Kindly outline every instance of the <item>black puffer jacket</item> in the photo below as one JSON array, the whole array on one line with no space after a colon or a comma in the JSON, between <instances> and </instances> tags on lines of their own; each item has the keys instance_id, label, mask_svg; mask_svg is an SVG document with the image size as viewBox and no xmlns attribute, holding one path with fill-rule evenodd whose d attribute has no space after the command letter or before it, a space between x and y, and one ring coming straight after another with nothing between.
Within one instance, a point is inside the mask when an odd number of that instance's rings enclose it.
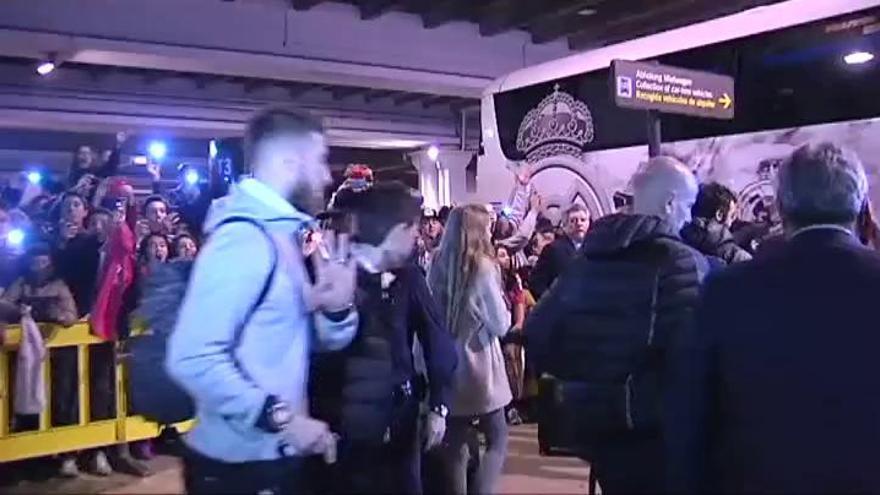
<instances>
[{"instance_id":1,"label":"black puffer jacket","mask_svg":"<svg viewBox=\"0 0 880 495\"><path fill-rule=\"evenodd\" d=\"M709 266L705 257L682 242L669 224L657 217L636 215L611 215L598 220L587 235L583 247L556 283L534 309L525 325L527 351L538 373L548 372L560 380L591 384L625 391L620 394L644 399L647 403L636 406L653 426L659 414L659 390L667 352L679 335L691 326L693 310L698 298L699 285Z\"/></svg>"},{"instance_id":2,"label":"black puffer jacket","mask_svg":"<svg viewBox=\"0 0 880 495\"><path fill-rule=\"evenodd\" d=\"M751 255L737 244L731 232L722 224L702 218L694 218L694 220L683 227L681 231L681 238L689 245L707 256L711 256L721 259L726 265L751 260Z\"/></svg>"},{"instance_id":3,"label":"black puffer jacket","mask_svg":"<svg viewBox=\"0 0 880 495\"><path fill-rule=\"evenodd\" d=\"M564 271L574 255L576 251L575 246L569 237L562 235L549 245L545 247L538 260L535 267L532 271L529 282L529 288L535 297L539 298L548 290L559 275Z\"/></svg>"}]
</instances>

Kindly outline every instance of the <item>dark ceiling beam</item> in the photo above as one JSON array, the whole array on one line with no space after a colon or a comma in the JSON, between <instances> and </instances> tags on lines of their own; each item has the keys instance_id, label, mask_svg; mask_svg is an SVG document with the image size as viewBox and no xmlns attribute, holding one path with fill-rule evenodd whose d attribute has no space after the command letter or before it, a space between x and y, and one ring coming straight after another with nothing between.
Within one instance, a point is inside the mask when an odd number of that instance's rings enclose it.
<instances>
[{"instance_id":1,"label":"dark ceiling beam","mask_svg":"<svg viewBox=\"0 0 880 495\"><path fill-rule=\"evenodd\" d=\"M633 0L629 2L616 2L608 6L596 15L586 18L583 26L580 31L569 37L570 48L575 49L593 48L602 43L604 39L612 35L616 32L627 31L635 24L654 21L668 11L681 8L681 4L685 3L689 4L694 0L669 0L658 6L654 0Z\"/></svg>"},{"instance_id":2,"label":"dark ceiling beam","mask_svg":"<svg viewBox=\"0 0 880 495\"><path fill-rule=\"evenodd\" d=\"M286 86L288 93L291 98L295 99L312 90L315 89L315 86L305 83L293 83Z\"/></svg>"},{"instance_id":3,"label":"dark ceiling beam","mask_svg":"<svg viewBox=\"0 0 880 495\"><path fill-rule=\"evenodd\" d=\"M451 109L456 113L460 113L462 111L480 108L480 100L476 99L468 99L463 98L459 99L451 105Z\"/></svg>"},{"instance_id":4,"label":"dark ceiling beam","mask_svg":"<svg viewBox=\"0 0 880 495\"><path fill-rule=\"evenodd\" d=\"M552 12L561 6L564 6L567 2L563 0L532 0L525 2L518 0L496 0L484 7L479 22L479 31L482 36L494 36L527 24L537 17L548 12Z\"/></svg>"},{"instance_id":5,"label":"dark ceiling beam","mask_svg":"<svg viewBox=\"0 0 880 495\"><path fill-rule=\"evenodd\" d=\"M383 15L392 9L397 4L397 0L361 0L358 4L361 20L369 20L377 18Z\"/></svg>"},{"instance_id":6,"label":"dark ceiling beam","mask_svg":"<svg viewBox=\"0 0 880 495\"><path fill-rule=\"evenodd\" d=\"M465 3L461 0L435 0L427 4L430 6L425 10L421 14L423 25L426 29L433 29L453 21L462 17L467 17L467 7L468 3Z\"/></svg>"},{"instance_id":7,"label":"dark ceiling beam","mask_svg":"<svg viewBox=\"0 0 880 495\"><path fill-rule=\"evenodd\" d=\"M393 98L396 105L404 105L412 102L419 101L427 97L427 95L418 93L404 93L400 95Z\"/></svg>"},{"instance_id":8,"label":"dark ceiling beam","mask_svg":"<svg viewBox=\"0 0 880 495\"><path fill-rule=\"evenodd\" d=\"M330 91L332 96L334 100L342 100L346 98L360 94L366 93L369 90L365 88L351 87L341 87L333 87Z\"/></svg>"},{"instance_id":9,"label":"dark ceiling beam","mask_svg":"<svg viewBox=\"0 0 880 495\"><path fill-rule=\"evenodd\" d=\"M450 104L456 101L459 98L448 96L438 96L427 98L421 102L424 109L428 109L433 107Z\"/></svg>"},{"instance_id":10,"label":"dark ceiling beam","mask_svg":"<svg viewBox=\"0 0 880 495\"><path fill-rule=\"evenodd\" d=\"M383 98L389 97L397 93L395 91L387 90L369 90L364 94L364 98L367 103Z\"/></svg>"},{"instance_id":11,"label":"dark ceiling beam","mask_svg":"<svg viewBox=\"0 0 880 495\"><path fill-rule=\"evenodd\" d=\"M157 83L161 80L165 79L169 76L167 74L161 71L155 70L146 70L141 73L141 77L144 83L148 85L152 85Z\"/></svg>"},{"instance_id":12,"label":"dark ceiling beam","mask_svg":"<svg viewBox=\"0 0 880 495\"><path fill-rule=\"evenodd\" d=\"M591 17L598 14L600 7L606 3L602 0L581 0L573 2L554 11L549 12L529 22L527 30L532 34L532 42L538 44L550 42L581 30ZM582 15L579 13L588 9L594 11L593 15Z\"/></svg>"},{"instance_id":13,"label":"dark ceiling beam","mask_svg":"<svg viewBox=\"0 0 880 495\"><path fill-rule=\"evenodd\" d=\"M243 89L244 93L248 94L264 89L271 87L273 83L264 80L254 79L248 79L243 82Z\"/></svg>"},{"instance_id":14,"label":"dark ceiling beam","mask_svg":"<svg viewBox=\"0 0 880 495\"><path fill-rule=\"evenodd\" d=\"M212 81L216 79L204 74L193 76L193 80L195 84L196 88L202 90L207 88Z\"/></svg>"},{"instance_id":15,"label":"dark ceiling beam","mask_svg":"<svg viewBox=\"0 0 880 495\"><path fill-rule=\"evenodd\" d=\"M633 9L616 19L594 25L593 29L587 29L569 38L570 48L579 50L627 40L667 30L731 13L755 6L775 2L768 0L733 0L701 9L696 8L696 0L673 0L651 9Z\"/></svg>"},{"instance_id":16,"label":"dark ceiling beam","mask_svg":"<svg viewBox=\"0 0 880 495\"><path fill-rule=\"evenodd\" d=\"M309 10L313 8L326 0L290 0L293 9L299 11L305 11Z\"/></svg>"}]
</instances>

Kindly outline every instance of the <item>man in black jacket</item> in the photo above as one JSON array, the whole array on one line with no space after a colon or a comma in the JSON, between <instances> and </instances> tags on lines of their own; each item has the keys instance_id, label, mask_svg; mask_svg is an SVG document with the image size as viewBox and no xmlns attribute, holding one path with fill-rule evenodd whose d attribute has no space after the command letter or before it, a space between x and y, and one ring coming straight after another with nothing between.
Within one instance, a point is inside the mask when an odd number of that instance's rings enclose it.
<instances>
[{"instance_id":1,"label":"man in black jacket","mask_svg":"<svg viewBox=\"0 0 880 495\"><path fill-rule=\"evenodd\" d=\"M560 279L538 304L525 324L527 351L539 373L549 373L556 378L562 415L556 421L571 421L575 442L592 465L605 494L662 492L664 488L664 467L661 399L668 352L680 335L689 329L701 279L709 268L705 258L678 238L680 227L688 220L698 187L691 171L673 158L661 157L652 159L633 179L634 195L633 214L614 214L597 220L587 235L582 248Z\"/></svg>"},{"instance_id":2,"label":"man in black jacket","mask_svg":"<svg viewBox=\"0 0 880 495\"><path fill-rule=\"evenodd\" d=\"M421 199L402 183L378 183L362 193L344 189L335 196L334 209L348 217L355 244L352 250L359 265L357 303L361 323L357 336L348 349L326 357L317 366L313 389L319 416L329 421L341 435L339 465L330 469L333 482L323 488L334 493L421 493L421 452L437 446L444 437L448 399L457 357L452 336L445 327L439 309L413 256L420 212ZM418 375L414 366L413 343L417 335L424 351L427 377ZM420 403L427 396L430 409L424 421L423 435L419 435Z\"/></svg>"},{"instance_id":3,"label":"man in black jacket","mask_svg":"<svg viewBox=\"0 0 880 495\"><path fill-rule=\"evenodd\" d=\"M559 237L542 251L530 277L530 289L536 298L540 298L550 287L559 275L568 265L575 253L580 248L589 229L591 220L589 211L583 204L575 203L565 210L563 218L563 225L564 235Z\"/></svg>"},{"instance_id":4,"label":"man in black jacket","mask_svg":"<svg viewBox=\"0 0 880 495\"><path fill-rule=\"evenodd\" d=\"M880 286L880 254L861 245L852 228L866 197L868 186L864 170L855 156L828 143L801 147L779 167L776 195L788 241L753 261L728 268L707 282L695 333L687 340L671 389L669 416L675 441L670 458L672 490L711 493L880 493L880 472L875 465L880 453L880 398L873 392L880 389L880 365L876 351L880 346L875 313Z\"/></svg>"},{"instance_id":5,"label":"man in black jacket","mask_svg":"<svg viewBox=\"0 0 880 495\"><path fill-rule=\"evenodd\" d=\"M682 239L691 246L707 256L719 259L726 265L751 260L751 255L737 244L730 230L736 215L736 197L730 189L718 183L712 183L701 186L692 212L693 220L684 227L681 232Z\"/></svg>"}]
</instances>

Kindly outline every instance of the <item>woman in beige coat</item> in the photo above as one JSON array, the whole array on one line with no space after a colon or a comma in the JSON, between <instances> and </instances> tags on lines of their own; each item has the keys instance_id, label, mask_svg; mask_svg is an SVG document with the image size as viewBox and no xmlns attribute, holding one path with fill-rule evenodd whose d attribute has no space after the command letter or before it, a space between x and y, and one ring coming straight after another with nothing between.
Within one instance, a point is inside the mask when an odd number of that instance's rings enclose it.
<instances>
[{"instance_id":1,"label":"woman in beige coat","mask_svg":"<svg viewBox=\"0 0 880 495\"><path fill-rule=\"evenodd\" d=\"M504 409L512 398L499 338L506 334L510 326L510 314L504 301L499 270L494 260L494 251L490 238L490 216L484 205L467 205L455 208L450 214L440 245L434 256L428 278L429 284L445 316L446 324L456 339L458 361L445 442L446 463L452 492L458 494L475 493L486 494L493 493L501 474L507 449L508 433ZM467 482L468 449L467 439L473 424L485 435L487 446L475 479L476 487L468 491Z\"/></svg>"}]
</instances>

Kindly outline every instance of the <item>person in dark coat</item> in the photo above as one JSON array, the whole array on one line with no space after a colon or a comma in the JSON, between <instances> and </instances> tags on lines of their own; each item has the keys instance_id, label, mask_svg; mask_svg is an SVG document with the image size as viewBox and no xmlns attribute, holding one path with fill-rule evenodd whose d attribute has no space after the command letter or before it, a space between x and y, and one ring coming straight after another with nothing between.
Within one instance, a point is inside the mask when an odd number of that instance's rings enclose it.
<instances>
[{"instance_id":1,"label":"person in dark coat","mask_svg":"<svg viewBox=\"0 0 880 495\"><path fill-rule=\"evenodd\" d=\"M868 187L865 173L857 157L829 143L800 147L779 168L777 195L788 241L751 262L731 267L708 280L695 331L684 344L671 380L668 413L676 441L670 451L671 492L736 493L880 493L880 472L875 465L880 453L880 401L872 391L880 389L880 365L876 351L880 346L874 310L880 290L880 254L861 244L853 232L854 222L865 200Z\"/></svg>"},{"instance_id":2,"label":"person in dark coat","mask_svg":"<svg viewBox=\"0 0 880 495\"><path fill-rule=\"evenodd\" d=\"M730 230L736 215L736 197L730 189L718 183L711 183L701 186L692 213L693 220L684 226L681 232L681 237L685 242L705 255L719 259L726 265L750 260L751 256L746 250L738 246Z\"/></svg>"},{"instance_id":3,"label":"person in dark coat","mask_svg":"<svg viewBox=\"0 0 880 495\"><path fill-rule=\"evenodd\" d=\"M127 139L126 133L120 131L116 136L116 142L113 150L106 152L101 157L92 146L85 144L78 146L75 151L73 159L68 171L67 187L75 189L77 193L87 198L91 197L99 180L104 179L118 175L121 155L121 148Z\"/></svg>"},{"instance_id":4,"label":"person in dark coat","mask_svg":"<svg viewBox=\"0 0 880 495\"><path fill-rule=\"evenodd\" d=\"M315 416L325 420L341 435L338 463L314 474L320 493L386 493L421 494L421 454L439 445L444 436L452 383L457 357L452 336L446 328L437 305L430 293L424 276L413 255L418 233L421 199L403 184L392 182L378 184L364 191L342 190L335 197L334 210L347 220L353 235L353 254L359 265L356 303L361 322L355 339L346 350L323 356L314 364L311 394ZM413 346L416 336L424 351L427 377L416 373ZM420 404L426 397L430 408L420 429Z\"/></svg>"},{"instance_id":5,"label":"person in dark coat","mask_svg":"<svg viewBox=\"0 0 880 495\"><path fill-rule=\"evenodd\" d=\"M525 327L527 353L539 374L548 373L557 379L558 397L563 397L556 423L571 421L565 430L570 431L577 449L591 464L604 494L664 492L664 436L661 428L663 383L665 379L666 355L678 338L689 331L701 281L709 269L705 257L682 241L677 234L688 219L698 188L692 173L677 160L667 157L653 158L634 178L633 214L615 214L600 218L586 235L582 249L528 318Z\"/></svg>"},{"instance_id":6,"label":"person in dark coat","mask_svg":"<svg viewBox=\"0 0 880 495\"><path fill-rule=\"evenodd\" d=\"M529 287L536 299L540 298L550 287L559 275L563 271L583 242L590 227L591 220L589 210L581 204L575 203L566 210L563 217L563 227L564 235L560 236L552 243L544 248L531 273Z\"/></svg>"}]
</instances>

